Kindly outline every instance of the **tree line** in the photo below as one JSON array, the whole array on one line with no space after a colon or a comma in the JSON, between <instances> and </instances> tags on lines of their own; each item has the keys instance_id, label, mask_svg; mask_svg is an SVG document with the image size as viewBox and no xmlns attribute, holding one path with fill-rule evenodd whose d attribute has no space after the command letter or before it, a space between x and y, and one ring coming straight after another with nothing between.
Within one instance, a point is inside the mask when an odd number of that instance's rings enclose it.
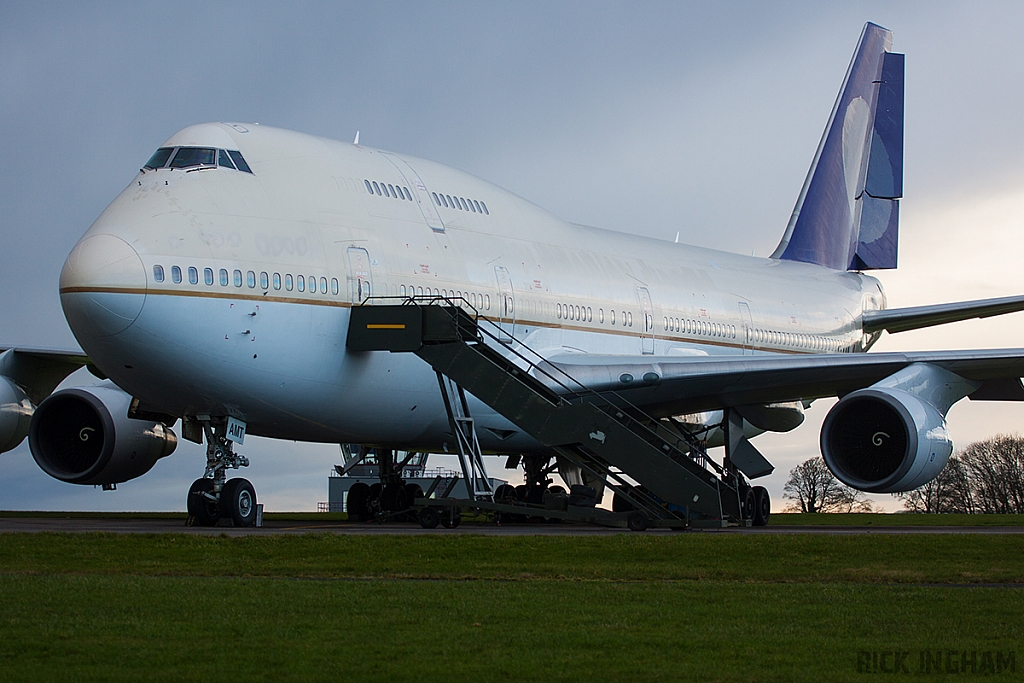
<instances>
[{"instance_id":1,"label":"tree line","mask_svg":"<svg viewBox=\"0 0 1024 683\"><path fill-rule=\"evenodd\" d=\"M998 436L971 444L951 457L945 468L934 480L915 490L902 495L905 508L910 511L924 513L1003 514L1024 514L1024 438L1015 434Z\"/></svg>"},{"instance_id":2,"label":"tree line","mask_svg":"<svg viewBox=\"0 0 1024 683\"><path fill-rule=\"evenodd\" d=\"M1016 434L998 436L971 444L954 454L940 474L932 481L917 489L899 495L907 511L921 513L1004 514L1024 514L1024 438ZM784 487L784 497L791 501L785 511L814 513L823 512L869 512L873 508L863 493L846 486L836 479L820 456L805 461L791 470L789 479Z\"/></svg>"}]
</instances>

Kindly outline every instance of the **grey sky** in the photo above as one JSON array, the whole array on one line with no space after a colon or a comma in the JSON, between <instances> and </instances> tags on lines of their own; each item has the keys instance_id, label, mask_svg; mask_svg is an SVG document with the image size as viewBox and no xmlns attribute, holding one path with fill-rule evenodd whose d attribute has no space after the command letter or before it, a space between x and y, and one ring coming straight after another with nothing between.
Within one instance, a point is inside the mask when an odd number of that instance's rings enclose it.
<instances>
[{"instance_id":1,"label":"grey sky","mask_svg":"<svg viewBox=\"0 0 1024 683\"><path fill-rule=\"evenodd\" d=\"M907 56L905 189L899 272L882 274L893 306L1024 292L1018 261L1024 202L1024 87L1024 19L1017 3L597 3L21 3L0 3L0 235L0 345L74 346L55 292L61 264L75 242L160 143L187 124L223 120L253 121L346 140L360 130L363 143L437 160L491 180L572 221L663 238L744 253L769 254L782 233L862 27L869 19L895 31L894 48ZM185 443L148 475L110 494L53 481L34 466L26 445L0 457L0 508L182 509L187 484L202 471L202 449ZM255 440L243 450L255 460L248 473L269 508L311 508L326 497L326 475L338 449ZM1020 345L1021 318L1014 316L998 321L972 322L885 339L879 349ZM767 436L757 442L778 468L767 484L777 500L789 468L817 451L817 426L829 406L823 403L796 434ZM958 442L1016 429L1024 412L1017 407L966 403L953 409L949 423Z\"/></svg>"}]
</instances>

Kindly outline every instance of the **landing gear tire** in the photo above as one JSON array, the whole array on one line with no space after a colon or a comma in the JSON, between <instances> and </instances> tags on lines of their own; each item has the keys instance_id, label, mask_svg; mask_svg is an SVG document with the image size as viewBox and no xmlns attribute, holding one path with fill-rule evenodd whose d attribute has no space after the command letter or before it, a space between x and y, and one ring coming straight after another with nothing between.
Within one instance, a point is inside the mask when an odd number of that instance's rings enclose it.
<instances>
[{"instance_id":1,"label":"landing gear tire","mask_svg":"<svg viewBox=\"0 0 1024 683\"><path fill-rule=\"evenodd\" d=\"M221 509L224 516L231 518L234 526L239 527L247 527L254 526L256 522L257 500L254 488L250 482L242 477L229 480L225 483L221 493Z\"/></svg>"},{"instance_id":2,"label":"landing gear tire","mask_svg":"<svg viewBox=\"0 0 1024 683\"><path fill-rule=\"evenodd\" d=\"M771 500L768 492L764 487L756 486L752 489L755 499L753 521L753 526L766 526L769 520L771 508Z\"/></svg>"},{"instance_id":3,"label":"landing gear tire","mask_svg":"<svg viewBox=\"0 0 1024 683\"><path fill-rule=\"evenodd\" d=\"M757 509L756 500L756 496L753 488L748 488L743 496L743 504L742 515L744 520L752 520L755 518Z\"/></svg>"},{"instance_id":4,"label":"landing gear tire","mask_svg":"<svg viewBox=\"0 0 1024 683\"><path fill-rule=\"evenodd\" d=\"M388 484L381 489L380 500L380 505L382 510L386 512L398 512L408 508L408 503L405 491L404 486L400 484Z\"/></svg>"},{"instance_id":5,"label":"landing gear tire","mask_svg":"<svg viewBox=\"0 0 1024 683\"><path fill-rule=\"evenodd\" d=\"M434 529L440 524L440 514L435 508L425 507L420 510L418 517L418 520L422 528L429 529Z\"/></svg>"},{"instance_id":6,"label":"landing gear tire","mask_svg":"<svg viewBox=\"0 0 1024 683\"><path fill-rule=\"evenodd\" d=\"M370 495L370 488L367 484L360 482L356 482L348 491L346 508L349 520L364 522L368 520L368 499Z\"/></svg>"},{"instance_id":7,"label":"landing gear tire","mask_svg":"<svg viewBox=\"0 0 1024 683\"><path fill-rule=\"evenodd\" d=\"M494 498L495 502L506 504L516 504L518 500L515 487L508 484L500 484L495 491Z\"/></svg>"},{"instance_id":8,"label":"landing gear tire","mask_svg":"<svg viewBox=\"0 0 1024 683\"><path fill-rule=\"evenodd\" d=\"M187 498L187 510L190 521L199 526L215 526L220 518L220 506L218 502L210 500L205 494L212 494L214 487L213 479L199 478L191 485Z\"/></svg>"},{"instance_id":9,"label":"landing gear tire","mask_svg":"<svg viewBox=\"0 0 1024 683\"><path fill-rule=\"evenodd\" d=\"M423 489L418 484L408 483L404 488L407 501L409 505L412 505L415 500L423 497Z\"/></svg>"},{"instance_id":10,"label":"landing gear tire","mask_svg":"<svg viewBox=\"0 0 1024 683\"><path fill-rule=\"evenodd\" d=\"M635 510L627 516L627 527L632 531L645 531L649 526L650 521L647 515L643 511Z\"/></svg>"},{"instance_id":11,"label":"landing gear tire","mask_svg":"<svg viewBox=\"0 0 1024 683\"><path fill-rule=\"evenodd\" d=\"M404 490L407 502L406 507L410 511L403 517L408 521L417 522L417 514L415 510L410 509L416 500L423 497L423 489L417 484L409 483L404 485Z\"/></svg>"}]
</instances>

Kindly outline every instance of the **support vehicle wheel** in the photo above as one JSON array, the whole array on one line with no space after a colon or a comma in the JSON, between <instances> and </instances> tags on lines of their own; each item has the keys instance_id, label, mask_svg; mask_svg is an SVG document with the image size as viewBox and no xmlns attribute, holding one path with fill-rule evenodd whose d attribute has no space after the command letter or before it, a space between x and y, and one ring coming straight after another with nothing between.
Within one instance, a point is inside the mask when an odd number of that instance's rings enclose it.
<instances>
[{"instance_id":1,"label":"support vehicle wheel","mask_svg":"<svg viewBox=\"0 0 1024 683\"><path fill-rule=\"evenodd\" d=\"M755 498L753 522L754 526L766 526L769 520L771 508L771 501L769 492L762 486L756 486L752 488Z\"/></svg>"},{"instance_id":2,"label":"support vehicle wheel","mask_svg":"<svg viewBox=\"0 0 1024 683\"><path fill-rule=\"evenodd\" d=\"M445 513L443 524L446 528L457 528L461 523L461 514L458 510L454 509L449 513Z\"/></svg>"},{"instance_id":3,"label":"support vehicle wheel","mask_svg":"<svg viewBox=\"0 0 1024 683\"><path fill-rule=\"evenodd\" d=\"M645 531L649 526L650 521L647 515L643 511L635 510L627 516L627 527L632 531Z\"/></svg>"},{"instance_id":4,"label":"support vehicle wheel","mask_svg":"<svg viewBox=\"0 0 1024 683\"><path fill-rule=\"evenodd\" d=\"M254 488L250 482L243 478L235 478L226 482L221 493L221 507L223 515L231 518L235 527L245 527L254 526L256 521L257 503L256 494Z\"/></svg>"},{"instance_id":5,"label":"support vehicle wheel","mask_svg":"<svg viewBox=\"0 0 1024 683\"><path fill-rule=\"evenodd\" d=\"M213 479L199 478L190 487L187 499L187 512L192 522L199 526L215 526L220 519L220 508L219 503L208 499L204 494L212 493L214 488Z\"/></svg>"},{"instance_id":6,"label":"support vehicle wheel","mask_svg":"<svg viewBox=\"0 0 1024 683\"><path fill-rule=\"evenodd\" d=\"M437 527L440 522L440 514L435 508L425 507L420 510L418 517L418 520L421 526L426 529L432 529Z\"/></svg>"},{"instance_id":7,"label":"support vehicle wheel","mask_svg":"<svg viewBox=\"0 0 1024 683\"><path fill-rule=\"evenodd\" d=\"M362 522L367 521L368 510L367 505L370 492L370 487L366 484L361 482L357 482L350 487L347 497L346 510L350 521L358 521Z\"/></svg>"}]
</instances>

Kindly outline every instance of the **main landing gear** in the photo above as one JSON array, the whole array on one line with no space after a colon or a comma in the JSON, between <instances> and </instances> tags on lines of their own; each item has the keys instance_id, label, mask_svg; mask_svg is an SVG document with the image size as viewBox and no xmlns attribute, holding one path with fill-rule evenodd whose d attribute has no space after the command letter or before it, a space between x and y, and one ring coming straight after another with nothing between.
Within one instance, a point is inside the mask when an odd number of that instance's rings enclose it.
<instances>
[{"instance_id":1,"label":"main landing gear","mask_svg":"<svg viewBox=\"0 0 1024 683\"><path fill-rule=\"evenodd\" d=\"M188 525L215 526L222 517L229 518L235 527L249 527L255 525L257 514L257 502L256 493L251 483L243 478L226 479L226 469L249 466L248 458L233 452L233 442L226 437L227 422L214 424L210 418L201 421L207 442L207 466L203 477L194 481L190 488L187 499Z\"/></svg>"}]
</instances>

